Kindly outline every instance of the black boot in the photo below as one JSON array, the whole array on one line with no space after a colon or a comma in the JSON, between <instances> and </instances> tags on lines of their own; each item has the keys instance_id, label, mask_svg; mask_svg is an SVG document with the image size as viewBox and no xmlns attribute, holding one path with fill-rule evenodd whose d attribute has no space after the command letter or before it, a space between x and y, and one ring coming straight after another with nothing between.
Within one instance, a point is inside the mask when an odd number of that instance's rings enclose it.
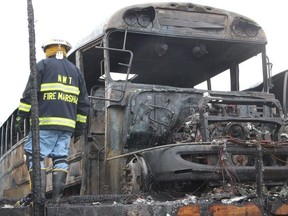
<instances>
[{"instance_id":1,"label":"black boot","mask_svg":"<svg viewBox=\"0 0 288 216\"><path fill-rule=\"evenodd\" d=\"M52 183L53 189L52 196L52 200L54 203L59 202L63 194L64 189L66 181L67 173L68 172L62 171L53 171L52 174Z\"/></svg>"}]
</instances>

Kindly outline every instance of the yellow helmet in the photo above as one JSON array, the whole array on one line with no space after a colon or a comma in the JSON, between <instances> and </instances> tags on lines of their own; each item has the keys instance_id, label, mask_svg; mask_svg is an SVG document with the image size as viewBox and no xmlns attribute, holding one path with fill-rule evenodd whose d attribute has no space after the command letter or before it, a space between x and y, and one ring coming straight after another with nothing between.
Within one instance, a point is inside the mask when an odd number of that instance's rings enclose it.
<instances>
[{"instance_id":1,"label":"yellow helmet","mask_svg":"<svg viewBox=\"0 0 288 216\"><path fill-rule=\"evenodd\" d=\"M48 40L46 43L45 42L42 46L43 51L45 52L46 48L51 45L57 45L64 46L66 50L67 53L71 48L72 48L70 43L64 40L58 39L52 39Z\"/></svg>"}]
</instances>

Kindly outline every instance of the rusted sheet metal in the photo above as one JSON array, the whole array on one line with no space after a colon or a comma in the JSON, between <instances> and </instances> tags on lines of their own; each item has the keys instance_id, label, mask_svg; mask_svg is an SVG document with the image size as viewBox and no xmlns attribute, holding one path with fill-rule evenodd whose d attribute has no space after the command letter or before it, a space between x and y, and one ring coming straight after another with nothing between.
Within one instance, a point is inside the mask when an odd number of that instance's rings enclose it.
<instances>
[{"instance_id":1,"label":"rusted sheet metal","mask_svg":"<svg viewBox=\"0 0 288 216\"><path fill-rule=\"evenodd\" d=\"M238 216L244 216L242 215L249 216L262 216L263 214L260 208L256 204L252 203L246 203L248 204L239 205L235 205L215 204L195 204L187 206L184 206L180 207L177 213L177 216L188 216L192 215L201 216L203 215L208 216L225 216L229 215Z\"/></svg>"},{"instance_id":2,"label":"rusted sheet metal","mask_svg":"<svg viewBox=\"0 0 288 216\"><path fill-rule=\"evenodd\" d=\"M199 216L203 215L208 216L206 215L217 216L225 216L229 215L238 216L244 216L242 215L249 216L261 216L262 214L261 210L256 204L248 203L250 204L240 205L242 206L236 205L232 205L216 204L210 205L207 210L207 208L205 208L205 205L192 205L180 207L177 213L177 216L184 216L193 215Z\"/></svg>"},{"instance_id":3,"label":"rusted sheet metal","mask_svg":"<svg viewBox=\"0 0 288 216\"><path fill-rule=\"evenodd\" d=\"M282 203L275 201L271 202L268 202L267 206L272 214L275 215L288 215L288 203Z\"/></svg>"},{"instance_id":4,"label":"rusted sheet metal","mask_svg":"<svg viewBox=\"0 0 288 216\"><path fill-rule=\"evenodd\" d=\"M196 216L200 216L200 206L198 205L188 205L190 206L180 207L177 213L178 216L186 216L191 215Z\"/></svg>"},{"instance_id":5,"label":"rusted sheet metal","mask_svg":"<svg viewBox=\"0 0 288 216\"><path fill-rule=\"evenodd\" d=\"M251 203L241 206L235 205L225 205L221 204L217 205L213 205L209 207L209 215L218 216L225 216L229 215L238 216L244 216L242 215L249 216L261 216L263 215L260 208L256 205Z\"/></svg>"},{"instance_id":6,"label":"rusted sheet metal","mask_svg":"<svg viewBox=\"0 0 288 216\"><path fill-rule=\"evenodd\" d=\"M214 204L194 204L180 207L176 205L166 204L165 203L159 204L134 204L126 205L120 204L106 205L102 205L98 203L94 203L89 206L83 206L79 205L75 206L51 206L47 207L47 216L60 214L64 216L88 215L92 215L127 216L136 215L155 216L153 215L162 216L170 215L173 216L225 216L229 215L238 216L261 216L273 214L274 215L288 215L288 204L284 204L275 209L272 213L267 208L265 212L256 204L252 203L248 203L239 205Z\"/></svg>"},{"instance_id":7,"label":"rusted sheet metal","mask_svg":"<svg viewBox=\"0 0 288 216\"><path fill-rule=\"evenodd\" d=\"M288 204L282 204L281 206L275 209L276 210L271 212L275 215L288 215Z\"/></svg>"},{"instance_id":8,"label":"rusted sheet metal","mask_svg":"<svg viewBox=\"0 0 288 216\"><path fill-rule=\"evenodd\" d=\"M62 215L63 216L74 216L83 215L88 216L92 215L111 216L134 216L138 215L153 216L192 216L225 216L229 215L238 216L261 216L272 215L279 216L288 215L288 203L284 203L280 204L276 201L270 202L261 208L258 202L250 202L242 204L228 204L205 202L198 204L179 205L179 203L163 202L159 202L150 204L146 203L125 204L118 202L108 202L103 200L105 204L99 202L81 203L59 203L56 205L52 205L46 202L46 216ZM4 205L0 205L0 215L24 215L28 216L31 215L31 208L29 207L14 208L4 207ZM11 206L12 205L6 202L7 206ZM116 196L114 200L118 200Z\"/></svg>"}]
</instances>

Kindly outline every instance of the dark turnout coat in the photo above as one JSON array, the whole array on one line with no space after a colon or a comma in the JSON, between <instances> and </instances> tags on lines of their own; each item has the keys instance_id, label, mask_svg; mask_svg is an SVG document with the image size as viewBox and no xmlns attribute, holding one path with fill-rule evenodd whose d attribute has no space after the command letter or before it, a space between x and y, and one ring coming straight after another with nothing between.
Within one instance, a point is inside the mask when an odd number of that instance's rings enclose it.
<instances>
[{"instance_id":1,"label":"dark turnout coat","mask_svg":"<svg viewBox=\"0 0 288 216\"><path fill-rule=\"evenodd\" d=\"M39 114L39 125L40 129L51 130L60 130L73 132L77 123L77 125L86 124L87 117L90 105L84 77L80 70L75 65L65 58L61 59L57 59L53 56L42 60L37 64L37 83ZM18 116L25 117L29 117L31 109L31 78L30 76L28 82L24 91L23 96L20 100L20 105L18 111Z\"/></svg>"}]
</instances>

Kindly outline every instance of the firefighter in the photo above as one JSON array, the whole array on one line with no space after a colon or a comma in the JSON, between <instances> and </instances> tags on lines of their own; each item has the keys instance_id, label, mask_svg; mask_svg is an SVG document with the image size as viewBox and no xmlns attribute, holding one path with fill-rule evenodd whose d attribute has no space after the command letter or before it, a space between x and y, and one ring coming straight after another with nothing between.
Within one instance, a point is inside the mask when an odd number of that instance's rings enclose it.
<instances>
[{"instance_id":1,"label":"firefighter","mask_svg":"<svg viewBox=\"0 0 288 216\"><path fill-rule=\"evenodd\" d=\"M71 138L74 137L74 143L78 141L85 131L87 118L90 105L84 77L77 67L66 58L67 52L71 49L71 45L67 41L55 39L51 39L41 47L45 53L46 58L37 63L37 89L38 95L39 117L40 158L41 168L42 193L45 198L46 184L46 168L43 162L46 157L52 158L53 165L52 174L52 188L53 186L52 198L54 202L58 202L62 196L66 180L68 169L67 157L69 152ZM15 127L18 132L25 118L29 118L31 109L31 76L30 76L19 105ZM27 164L31 180L31 172L33 168L32 159L32 135L30 130L28 135L28 139L24 146ZM27 205L31 200L31 194L21 201L20 205Z\"/></svg>"}]
</instances>

